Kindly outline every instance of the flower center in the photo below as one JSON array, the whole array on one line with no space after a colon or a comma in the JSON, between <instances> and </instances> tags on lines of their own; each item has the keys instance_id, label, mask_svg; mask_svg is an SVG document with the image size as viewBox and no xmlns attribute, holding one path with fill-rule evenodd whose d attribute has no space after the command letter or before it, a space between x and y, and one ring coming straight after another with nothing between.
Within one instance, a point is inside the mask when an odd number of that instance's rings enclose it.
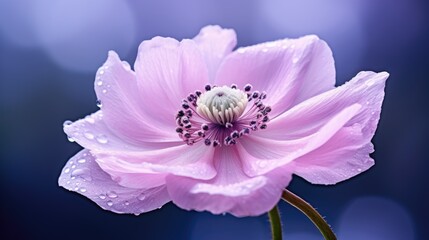
<instances>
[{"instance_id":1,"label":"flower center","mask_svg":"<svg viewBox=\"0 0 429 240\"><path fill-rule=\"evenodd\" d=\"M197 106L196 110L199 115L211 120L211 122L216 123L223 125L234 122L241 116L245 109L248 103L247 94L244 92L235 88L232 88L225 86L221 87L216 87L211 90L204 93L198 98L197 102Z\"/></svg>"},{"instance_id":2,"label":"flower center","mask_svg":"<svg viewBox=\"0 0 429 240\"><path fill-rule=\"evenodd\" d=\"M188 95L187 98L182 100L182 109L177 112L176 119L177 126L176 131L183 140L190 145L202 140L208 146L228 146L236 143L238 139L259 129L265 129L269 120L268 114L271 110L270 106L265 106L261 101L267 97L265 92L260 93L256 91L251 92L252 86L248 84L242 90L238 89L236 85L219 87L210 85L205 85L205 92L197 91ZM249 103L253 101L253 104Z\"/></svg>"}]
</instances>

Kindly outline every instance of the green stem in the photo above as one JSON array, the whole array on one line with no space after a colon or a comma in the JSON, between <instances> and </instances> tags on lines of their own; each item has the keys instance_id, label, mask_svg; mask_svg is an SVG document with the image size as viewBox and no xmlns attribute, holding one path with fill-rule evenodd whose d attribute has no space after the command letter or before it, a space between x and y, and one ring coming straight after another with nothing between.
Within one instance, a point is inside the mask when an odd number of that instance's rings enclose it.
<instances>
[{"instance_id":1,"label":"green stem","mask_svg":"<svg viewBox=\"0 0 429 240\"><path fill-rule=\"evenodd\" d=\"M271 226L272 238L272 240L282 240L282 226L279 211L277 206L273 206L275 207L271 210L268 213Z\"/></svg>"},{"instance_id":2,"label":"green stem","mask_svg":"<svg viewBox=\"0 0 429 240\"><path fill-rule=\"evenodd\" d=\"M306 215L317 227L326 240L336 240L337 238L328 224L320 214L308 203L293 193L285 189L282 195L282 199L289 203L293 206L298 209Z\"/></svg>"}]
</instances>

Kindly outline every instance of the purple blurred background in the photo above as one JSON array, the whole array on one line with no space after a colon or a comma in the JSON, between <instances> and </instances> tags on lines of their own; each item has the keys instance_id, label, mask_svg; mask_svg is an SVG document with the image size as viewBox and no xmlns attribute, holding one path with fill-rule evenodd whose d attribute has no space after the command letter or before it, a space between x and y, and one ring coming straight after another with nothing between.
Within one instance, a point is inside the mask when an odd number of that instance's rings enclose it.
<instances>
[{"instance_id":1,"label":"purple blurred background","mask_svg":"<svg viewBox=\"0 0 429 240\"><path fill-rule=\"evenodd\" d=\"M429 134L429 90L429 13L427 1L421 0L358 0L228 1L224 0L138 1L71 0L67 1L29 0L0 0L0 135L1 239L210 239L268 239L270 235L267 217L243 218L184 211L170 204L159 210L139 216L114 214L101 209L89 200L75 193L71 193L57 186L57 179L65 162L81 148L77 144L68 142L61 124L68 119L75 120L97 110L93 82L96 70L106 59L108 50L115 50L124 59L133 64L139 42L157 35L174 37L178 39L193 37L206 24L216 24L237 30L239 47L266 41L315 33L326 40L333 50L337 69L337 83L341 84L352 77L360 70L387 71L391 73L387 86L381 121L374 140L376 165L367 172L336 186L315 186L295 177L289 188L315 206L326 218L341 239L354 240L413 239L429 239L428 216L429 212L427 191L429 160L424 140ZM322 239L317 230L307 218L283 201L280 205L286 240L309 239Z\"/></svg>"}]
</instances>

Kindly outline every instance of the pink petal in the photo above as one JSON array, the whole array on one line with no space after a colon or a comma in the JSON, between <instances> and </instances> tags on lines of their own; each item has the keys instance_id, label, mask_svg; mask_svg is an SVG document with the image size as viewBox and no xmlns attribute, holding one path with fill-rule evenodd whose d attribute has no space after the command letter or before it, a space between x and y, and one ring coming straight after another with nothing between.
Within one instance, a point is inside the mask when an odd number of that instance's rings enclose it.
<instances>
[{"instance_id":1,"label":"pink petal","mask_svg":"<svg viewBox=\"0 0 429 240\"><path fill-rule=\"evenodd\" d=\"M247 175L254 176L264 174L276 168L281 167L301 156L310 152L322 146L344 126L349 121L354 117L361 108L360 104L355 104L346 108L345 108L339 113L335 115L321 127L316 131L307 136L296 139L291 139L280 141L254 136L250 136L241 140L237 148L241 158L244 159L243 166Z\"/></svg>"},{"instance_id":2,"label":"pink petal","mask_svg":"<svg viewBox=\"0 0 429 240\"><path fill-rule=\"evenodd\" d=\"M216 175L216 171L213 166L212 160L213 158L214 148L209 148L202 143L197 143L192 146L184 145L152 151L132 152L125 152L112 154L108 154L93 152L97 157L97 161L101 168L108 173L122 185L128 187L134 187L139 186L152 187L164 184L165 178L168 174L191 177L198 179L211 179ZM151 181L145 181L145 176L152 177Z\"/></svg>"},{"instance_id":3,"label":"pink petal","mask_svg":"<svg viewBox=\"0 0 429 240\"><path fill-rule=\"evenodd\" d=\"M343 181L369 169L370 167L374 165L374 160L368 155L374 151L373 145L367 141L364 144L361 126L355 126L353 127L346 127L342 129L329 141L326 144L310 153L299 158L292 162L287 168L294 172L297 175L302 177L313 184L334 184ZM356 132L352 134L351 132Z\"/></svg>"},{"instance_id":4,"label":"pink petal","mask_svg":"<svg viewBox=\"0 0 429 240\"><path fill-rule=\"evenodd\" d=\"M235 82L240 88L248 83L252 85L254 90L267 92L267 98L263 102L273 108L271 116L275 116L285 111L291 107L309 98L328 90L334 88L335 80L335 73L334 62L331 51L325 42L319 39L315 36L308 36L297 39L287 39L238 49L227 57L220 67L216 80L216 85L229 85Z\"/></svg>"},{"instance_id":5,"label":"pink petal","mask_svg":"<svg viewBox=\"0 0 429 240\"><path fill-rule=\"evenodd\" d=\"M249 166L263 165L263 168L257 171L252 168L248 167L248 171L254 174L260 174L271 169L273 163L277 164L290 163L287 167L293 172L314 183L332 184L349 178L369 168L373 163L368 154L373 151L370 141L374 134L379 120L384 93L385 80L389 77L387 73L362 72L349 82L335 89L312 98L294 107L269 123L269 127L265 131L255 132L251 139L260 139L257 143L262 142L279 156L284 153L284 157L276 161L272 160L262 163L256 164L257 159L262 160L261 154L257 155L255 148L248 147L249 154L255 158L255 164L250 161ZM295 142L307 142L307 146L294 145ZM274 153L266 156L274 156L270 159L275 159ZM253 141L250 146L256 146ZM317 139L319 135L321 139Z\"/></svg>"},{"instance_id":6,"label":"pink petal","mask_svg":"<svg viewBox=\"0 0 429 240\"><path fill-rule=\"evenodd\" d=\"M101 102L104 122L111 131L123 139L138 144L144 142L174 142L179 140L174 130L164 128L155 122L150 118L144 109L143 103L147 100L141 96L137 88L137 83L135 74L130 68L128 64L121 61L115 52L110 51L107 59L103 66L97 72L95 83L95 88L98 98ZM174 124L174 112L171 112L171 119Z\"/></svg>"},{"instance_id":7,"label":"pink petal","mask_svg":"<svg viewBox=\"0 0 429 240\"><path fill-rule=\"evenodd\" d=\"M115 127L106 125L106 118L104 112L99 111L73 123L64 125L64 131L69 137L69 138L85 148L90 149L94 151L107 153L124 152L131 152L158 149L180 145L183 145L183 141L173 142L157 142L155 138L156 136L151 137L147 135L146 141L151 138L153 142L145 142L122 135L117 134L111 130Z\"/></svg>"},{"instance_id":8,"label":"pink petal","mask_svg":"<svg viewBox=\"0 0 429 240\"><path fill-rule=\"evenodd\" d=\"M199 211L209 211L214 214L229 213L237 217L248 216L254 216L262 214L270 210L279 200L283 189L289 182L291 178L291 174L282 169L278 169L264 176L248 177L242 170L241 161L234 147L228 147L217 149L214 156L217 172L216 177L210 180L204 181L191 178L181 177L171 175L167 177L167 187L170 195L174 203L180 207L188 210L193 209Z\"/></svg>"},{"instance_id":9,"label":"pink petal","mask_svg":"<svg viewBox=\"0 0 429 240\"><path fill-rule=\"evenodd\" d=\"M161 186L149 189L133 189L124 187L119 185L106 173L102 171L96 163L93 155L87 150L82 150L68 161L62 171L58 181L59 185L70 191L73 191L83 195L95 202L103 209L118 213L132 213L136 215L156 209L161 207L170 200L165 186Z\"/></svg>"},{"instance_id":10,"label":"pink petal","mask_svg":"<svg viewBox=\"0 0 429 240\"><path fill-rule=\"evenodd\" d=\"M135 65L135 69L138 81L137 82L139 93L143 99L141 106L145 111L148 117L159 127L175 133L176 123L174 118L177 112L181 107L182 99L185 99L189 94L202 89L208 82L208 74L206 65L203 57L196 44L191 40L184 40L181 42L171 38L156 37L151 40L142 42L139 48L138 56Z\"/></svg>"},{"instance_id":11,"label":"pink petal","mask_svg":"<svg viewBox=\"0 0 429 240\"><path fill-rule=\"evenodd\" d=\"M202 28L199 34L193 39L203 54L207 67L210 78L210 82L213 82L218 68L224 57L231 53L237 42L236 38L236 34L234 30L230 29L224 29L218 26L207 26Z\"/></svg>"}]
</instances>

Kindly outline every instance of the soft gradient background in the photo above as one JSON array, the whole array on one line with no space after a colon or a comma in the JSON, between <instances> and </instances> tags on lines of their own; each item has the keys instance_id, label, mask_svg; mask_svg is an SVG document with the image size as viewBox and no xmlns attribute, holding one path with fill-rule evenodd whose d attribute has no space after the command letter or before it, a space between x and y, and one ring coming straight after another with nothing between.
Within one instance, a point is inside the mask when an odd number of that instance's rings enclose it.
<instances>
[{"instance_id":1,"label":"soft gradient background","mask_svg":"<svg viewBox=\"0 0 429 240\"><path fill-rule=\"evenodd\" d=\"M341 84L361 70L387 71L392 74L387 84L385 101L378 130L374 139L376 165L367 172L336 186L315 186L295 177L289 188L313 204L326 218L341 240L429 239L428 219L428 181L429 159L428 155L429 117L429 14L427 1L423 0L304 0L238 1L216 0L146 1L64 0L0 0L0 188L0 239L256 239L269 239L270 233L266 216L239 219L231 216L215 216L207 213L187 212L169 204L159 210L138 216L114 214L103 210L79 194L69 192L57 186L57 179L63 166L80 148L77 144L68 142L61 125L66 119L75 120L97 110L93 82L96 70L106 59L108 50L116 50L121 57L133 64L139 42L157 35L179 38L193 37L203 25L215 24L236 29L239 47L266 41L315 33L328 42L335 54L337 73L337 83ZM309 239L322 239L317 230L307 218L288 204L280 202L286 240Z\"/></svg>"}]
</instances>

